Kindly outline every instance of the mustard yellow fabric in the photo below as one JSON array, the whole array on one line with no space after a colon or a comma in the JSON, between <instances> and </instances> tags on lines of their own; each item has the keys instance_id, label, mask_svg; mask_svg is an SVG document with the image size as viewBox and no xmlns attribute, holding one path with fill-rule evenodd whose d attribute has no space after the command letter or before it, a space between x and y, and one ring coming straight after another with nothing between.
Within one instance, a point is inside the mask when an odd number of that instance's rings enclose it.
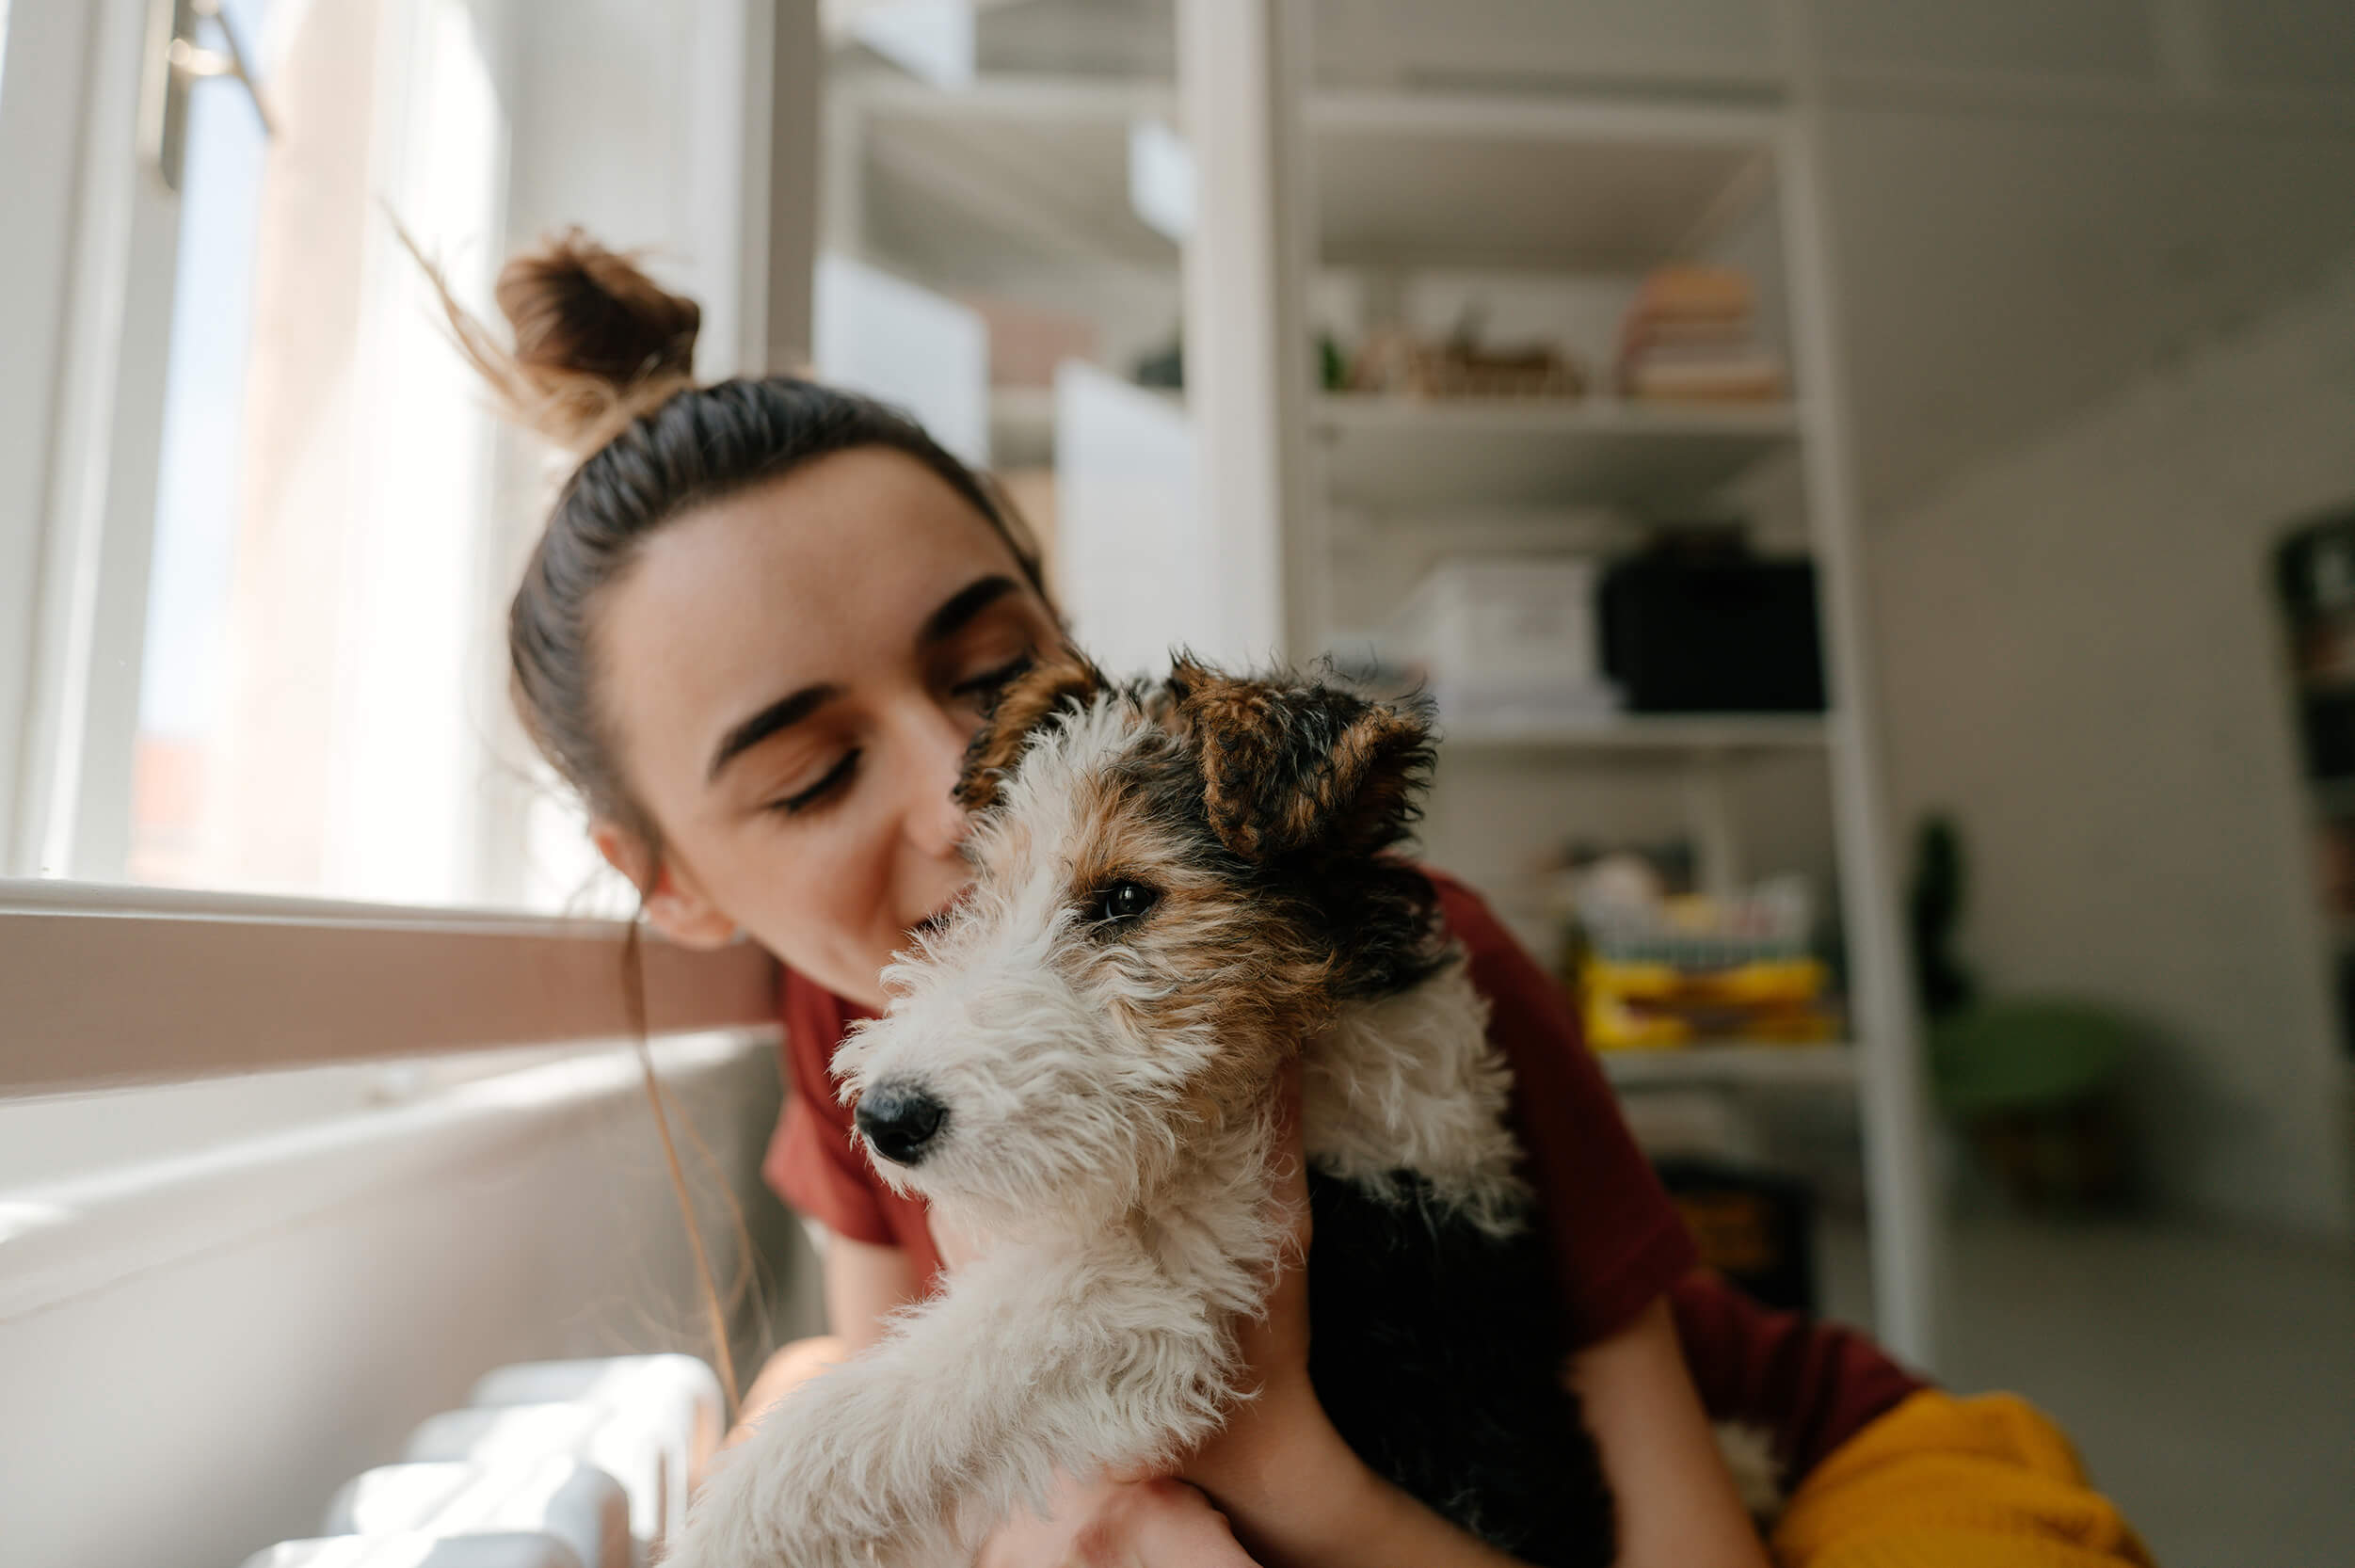
<instances>
[{"instance_id":1,"label":"mustard yellow fabric","mask_svg":"<svg viewBox=\"0 0 2355 1568\"><path fill-rule=\"evenodd\" d=\"M1770 1541L1774 1560L1786 1568L2153 1568L2146 1549L2112 1503L2092 1490L2073 1448L2058 1428L2024 1400L2004 1394L1962 1398L1924 1389L1862 1431L1820 1464L1791 1498Z\"/></svg>"}]
</instances>

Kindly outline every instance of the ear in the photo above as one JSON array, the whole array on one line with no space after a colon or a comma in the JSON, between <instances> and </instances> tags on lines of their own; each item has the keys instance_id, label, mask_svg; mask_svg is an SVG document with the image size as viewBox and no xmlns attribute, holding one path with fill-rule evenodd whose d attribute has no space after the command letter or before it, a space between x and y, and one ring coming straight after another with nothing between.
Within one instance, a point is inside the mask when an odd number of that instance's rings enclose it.
<instances>
[{"instance_id":1,"label":"ear","mask_svg":"<svg viewBox=\"0 0 2355 1568\"><path fill-rule=\"evenodd\" d=\"M1003 784L1040 728L1058 714L1081 712L1108 685L1104 676L1082 655L1067 647L1045 657L1001 689L969 746L954 796L969 810L985 811L1001 798Z\"/></svg>"},{"instance_id":2,"label":"ear","mask_svg":"<svg viewBox=\"0 0 2355 1568\"><path fill-rule=\"evenodd\" d=\"M606 861L639 888L647 920L668 939L684 947L709 949L727 945L738 936L736 923L714 904L690 872L667 858L658 863L642 840L617 824L601 818L591 824L591 840Z\"/></svg>"},{"instance_id":3,"label":"ear","mask_svg":"<svg viewBox=\"0 0 2355 1568\"><path fill-rule=\"evenodd\" d=\"M1169 681L1178 725L1198 746L1210 825L1227 848L1252 860L1303 853L1343 856L1370 855L1404 838L1420 813L1417 798L1434 762L1428 717L1418 704L1371 701L1333 685L1231 679L1188 659L1179 659Z\"/></svg>"}]
</instances>

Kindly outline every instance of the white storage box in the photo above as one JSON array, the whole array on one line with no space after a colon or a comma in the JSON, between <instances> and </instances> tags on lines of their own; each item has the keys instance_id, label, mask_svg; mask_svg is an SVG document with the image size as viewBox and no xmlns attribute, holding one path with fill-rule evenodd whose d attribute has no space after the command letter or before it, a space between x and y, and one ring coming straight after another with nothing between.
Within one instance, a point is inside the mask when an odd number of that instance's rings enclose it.
<instances>
[{"instance_id":1,"label":"white storage box","mask_svg":"<svg viewBox=\"0 0 2355 1568\"><path fill-rule=\"evenodd\" d=\"M1437 705L1442 726L1461 728L1510 728L1599 722L1618 711L1618 695L1601 676L1594 600L1600 565L1591 558L1567 556L1461 558L1443 562L1431 570L1394 616L1386 641L1390 658L1422 674Z\"/></svg>"}]
</instances>

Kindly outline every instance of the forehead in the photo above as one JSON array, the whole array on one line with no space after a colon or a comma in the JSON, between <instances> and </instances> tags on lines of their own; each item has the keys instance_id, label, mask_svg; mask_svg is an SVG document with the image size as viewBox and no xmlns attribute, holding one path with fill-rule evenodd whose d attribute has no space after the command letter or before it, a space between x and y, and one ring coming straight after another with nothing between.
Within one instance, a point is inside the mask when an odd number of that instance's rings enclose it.
<instances>
[{"instance_id":1,"label":"forehead","mask_svg":"<svg viewBox=\"0 0 2355 1568\"><path fill-rule=\"evenodd\" d=\"M630 569L599 607L598 648L614 710L641 755L662 758L682 746L699 760L713 726L722 726L799 686L825 681L852 686L879 661L905 658L917 628L944 600L982 574L1016 571L1011 551L988 522L939 477L902 452L870 448L829 455L782 477L677 517L646 540Z\"/></svg>"}]
</instances>

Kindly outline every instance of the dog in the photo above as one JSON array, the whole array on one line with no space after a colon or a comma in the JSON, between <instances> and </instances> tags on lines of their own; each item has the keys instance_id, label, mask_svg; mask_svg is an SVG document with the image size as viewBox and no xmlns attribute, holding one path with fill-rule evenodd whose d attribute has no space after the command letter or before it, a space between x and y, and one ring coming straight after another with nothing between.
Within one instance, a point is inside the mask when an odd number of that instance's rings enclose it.
<instances>
[{"instance_id":1,"label":"dog","mask_svg":"<svg viewBox=\"0 0 2355 1568\"><path fill-rule=\"evenodd\" d=\"M792 1394L709 1479L671 1562L679 1568L922 1568L970 1561L977 1544L1017 1505L1041 1506L1053 1478L1178 1464L1249 1397L1235 1326L1257 1312L1290 1234L1280 1205L1276 1084L1297 1060L1313 1219L1309 1269L1313 1384L1336 1427L1373 1469L1497 1547L1535 1563L1600 1568L1615 1558L1612 1509L1596 1449L1561 1377L1568 1346L1506 1112L1510 1072L1485 1039L1486 1009L1437 923L1432 884L1394 852L1410 833L1434 756L1427 712L1294 676L1234 677L1180 655L1166 680L1113 684L1079 654L1061 652L1009 683L973 744L958 791L972 816L970 891L885 971L889 1012L846 1039L833 1064L861 1139L888 1180L994 1244L868 1352Z\"/></svg>"}]
</instances>

